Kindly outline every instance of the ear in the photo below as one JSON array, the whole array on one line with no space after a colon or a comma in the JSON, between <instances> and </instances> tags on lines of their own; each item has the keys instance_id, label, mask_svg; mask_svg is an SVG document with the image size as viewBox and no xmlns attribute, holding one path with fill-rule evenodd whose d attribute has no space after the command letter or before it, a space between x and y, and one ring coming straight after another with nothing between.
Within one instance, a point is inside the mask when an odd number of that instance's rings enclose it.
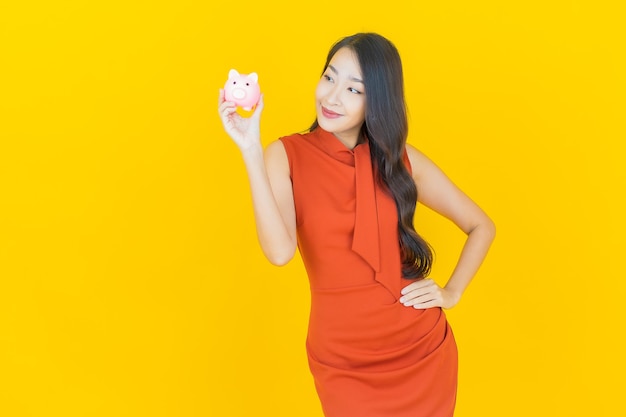
<instances>
[{"instance_id":1,"label":"ear","mask_svg":"<svg viewBox=\"0 0 626 417\"><path fill-rule=\"evenodd\" d=\"M231 69L229 72L229 78L233 78L239 76L238 70L237 72L235 69Z\"/></svg>"},{"instance_id":2,"label":"ear","mask_svg":"<svg viewBox=\"0 0 626 417\"><path fill-rule=\"evenodd\" d=\"M253 73L248 74L248 78L250 78L256 83L258 83L258 74L255 72L251 72Z\"/></svg>"}]
</instances>

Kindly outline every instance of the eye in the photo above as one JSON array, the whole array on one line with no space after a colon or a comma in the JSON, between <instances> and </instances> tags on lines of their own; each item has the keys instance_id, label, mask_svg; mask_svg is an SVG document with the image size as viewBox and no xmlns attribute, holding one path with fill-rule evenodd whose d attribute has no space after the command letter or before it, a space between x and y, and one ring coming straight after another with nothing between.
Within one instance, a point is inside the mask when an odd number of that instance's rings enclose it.
<instances>
[{"instance_id":1,"label":"eye","mask_svg":"<svg viewBox=\"0 0 626 417\"><path fill-rule=\"evenodd\" d=\"M361 92L353 88L348 88L348 92L349 91L354 94L361 94Z\"/></svg>"},{"instance_id":2,"label":"eye","mask_svg":"<svg viewBox=\"0 0 626 417\"><path fill-rule=\"evenodd\" d=\"M246 86L249 86L251 84L247 83L246 82Z\"/></svg>"},{"instance_id":3,"label":"eye","mask_svg":"<svg viewBox=\"0 0 626 417\"><path fill-rule=\"evenodd\" d=\"M328 75L324 74L323 77L324 78L328 81L332 82L333 81L332 77L331 77Z\"/></svg>"},{"instance_id":4,"label":"eye","mask_svg":"<svg viewBox=\"0 0 626 417\"><path fill-rule=\"evenodd\" d=\"M233 85L234 85L238 82L235 81L233 81Z\"/></svg>"}]
</instances>

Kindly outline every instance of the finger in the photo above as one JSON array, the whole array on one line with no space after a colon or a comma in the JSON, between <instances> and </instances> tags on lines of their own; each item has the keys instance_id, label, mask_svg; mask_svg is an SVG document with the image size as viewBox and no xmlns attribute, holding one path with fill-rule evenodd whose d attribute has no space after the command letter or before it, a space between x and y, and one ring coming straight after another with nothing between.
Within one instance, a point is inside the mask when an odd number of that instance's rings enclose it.
<instances>
[{"instance_id":1,"label":"finger","mask_svg":"<svg viewBox=\"0 0 626 417\"><path fill-rule=\"evenodd\" d=\"M405 304L411 301L412 300L422 297L432 292L430 288L417 288L419 289L415 289L404 295L399 299L400 302Z\"/></svg>"},{"instance_id":2,"label":"finger","mask_svg":"<svg viewBox=\"0 0 626 417\"><path fill-rule=\"evenodd\" d=\"M414 305L416 303L420 303L432 298L439 299L443 299L442 289L437 285L433 283L433 285L416 289L401 297L399 300L402 303L406 306Z\"/></svg>"},{"instance_id":3,"label":"finger","mask_svg":"<svg viewBox=\"0 0 626 417\"><path fill-rule=\"evenodd\" d=\"M220 114L221 115L223 110L222 107L226 102L225 99L225 94L224 89L219 89L218 102L218 111Z\"/></svg>"},{"instance_id":4,"label":"finger","mask_svg":"<svg viewBox=\"0 0 626 417\"><path fill-rule=\"evenodd\" d=\"M222 103L221 104L218 109L219 114L223 117L227 117L233 113L236 112L236 106L235 104L231 102L226 101Z\"/></svg>"},{"instance_id":5,"label":"finger","mask_svg":"<svg viewBox=\"0 0 626 417\"><path fill-rule=\"evenodd\" d=\"M426 302L413 305L414 310L415 309L427 309L437 307L441 307L442 305L441 300L434 299Z\"/></svg>"},{"instance_id":6,"label":"finger","mask_svg":"<svg viewBox=\"0 0 626 417\"><path fill-rule=\"evenodd\" d=\"M403 304L408 307L414 307L419 308L425 305L431 306L433 302L440 306L443 302L443 297L440 291L428 291L430 292L425 292L404 302Z\"/></svg>"},{"instance_id":7,"label":"finger","mask_svg":"<svg viewBox=\"0 0 626 417\"><path fill-rule=\"evenodd\" d=\"M257 103L252 117L259 119L263 110L264 106L263 94L261 94Z\"/></svg>"},{"instance_id":8,"label":"finger","mask_svg":"<svg viewBox=\"0 0 626 417\"><path fill-rule=\"evenodd\" d=\"M401 290L401 294L403 295L408 294L408 293L417 289L427 287L431 285L433 285L434 282L430 279L423 279L414 282L408 285Z\"/></svg>"},{"instance_id":9,"label":"finger","mask_svg":"<svg viewBox=\"0 0 626 417\"><path fill-rule=\"evenodd\" d=\"M432 299L436 298L436 294L432 292L428 291L421 292L415 291L403 297L399 300L403 305L408 307L431 300Z\"/></svg>"},{"instance_id":10,"label":"finger","mask_svg":"<svg viewBox=\"0 0 626 417\"><path fill-rule=\"evenodd\" d=\"M229 107L231 107L236 108L236 104L234 102L225 100L225 93L224 89L220 89L219 91L218 104L219 112L222 113L222 111L221 107L225 105Z\"/></svg>"}]
</instances>

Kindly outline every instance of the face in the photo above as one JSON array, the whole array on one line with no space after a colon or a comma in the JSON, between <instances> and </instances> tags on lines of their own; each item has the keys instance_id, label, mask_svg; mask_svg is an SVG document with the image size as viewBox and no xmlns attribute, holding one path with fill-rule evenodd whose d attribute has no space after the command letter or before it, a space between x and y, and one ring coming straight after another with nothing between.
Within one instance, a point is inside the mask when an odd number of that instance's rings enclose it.
<instances>
[{"instance_id":1,"label":"face","mask_svg":"<svg viewBox=\"0 0 626 417\"><path fill-rule=\"evenodd\" d=\"M357 57L352 50L344 47L338 50L331 60L316 88L316 107L318 124L325 130L332 133L348 147L352 148L356 145L361 127L365 119L366 100L363 79Z\"/></svg>"}]
</instances>

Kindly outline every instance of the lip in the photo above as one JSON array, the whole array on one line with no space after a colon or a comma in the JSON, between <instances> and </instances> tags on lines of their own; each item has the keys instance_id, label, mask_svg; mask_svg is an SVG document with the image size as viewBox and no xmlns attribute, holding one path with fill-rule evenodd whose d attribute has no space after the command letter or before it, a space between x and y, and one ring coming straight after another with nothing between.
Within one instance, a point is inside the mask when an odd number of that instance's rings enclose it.
<instances>
[{"instance_id":1,"label":"lip","mask_svg":"<svg viewBox=\"0 0 626 417\"><path fill-rule=\"evenodd\" d=\"M342 115L333 111L329 110L323 106L321 106L321 111L324 117L330 119L335 119L341 117Z\"/></svg>"}]
</instances>

